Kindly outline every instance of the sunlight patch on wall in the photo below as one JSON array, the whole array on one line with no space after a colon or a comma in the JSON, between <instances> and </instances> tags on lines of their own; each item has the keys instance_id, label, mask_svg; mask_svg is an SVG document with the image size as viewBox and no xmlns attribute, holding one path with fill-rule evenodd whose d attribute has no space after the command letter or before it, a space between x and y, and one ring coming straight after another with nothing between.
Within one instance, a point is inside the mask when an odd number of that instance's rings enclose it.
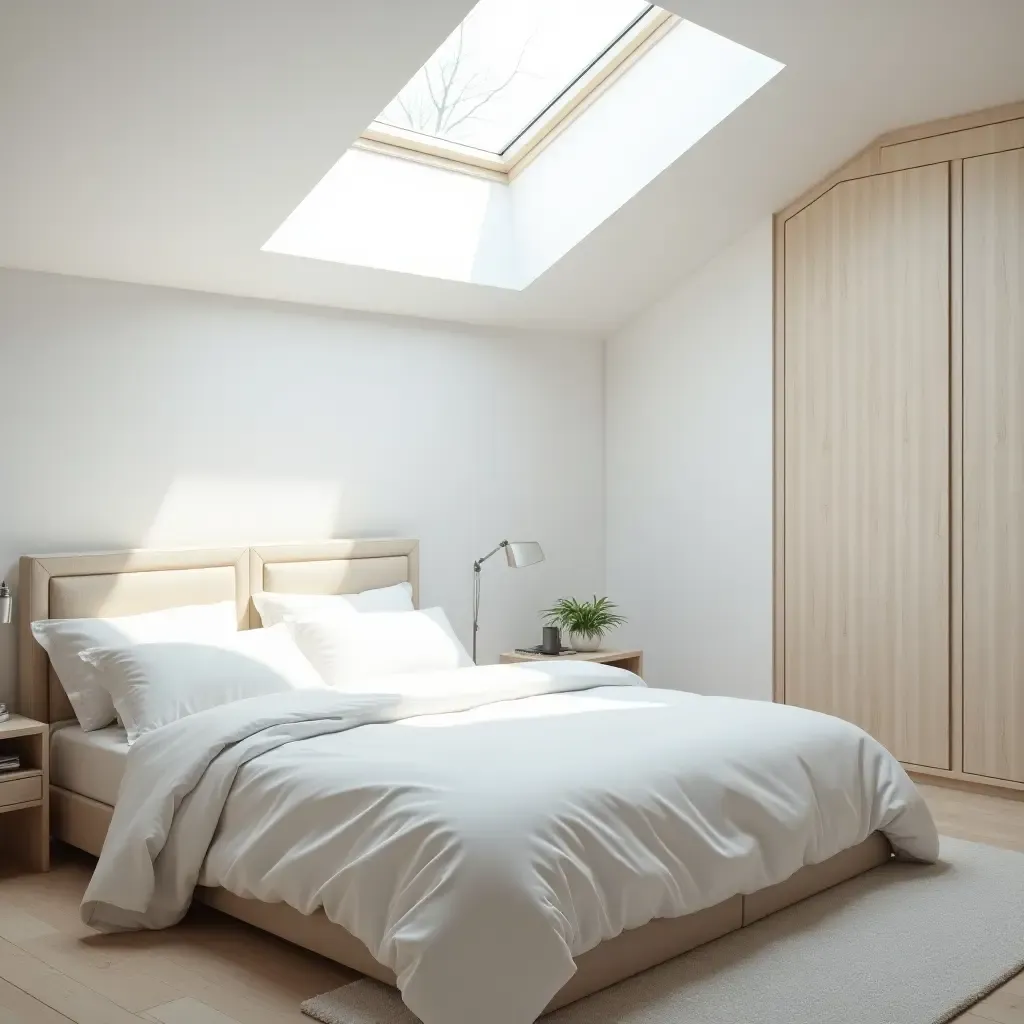
<instances>
[{"instance_id":1,"label":"sunlight patch on wall","mask_svg":"<svg viewBox=\"0 0 1024 1024\"><path fill-rule=\"evenodd\" d=\"M141 546L150 547L251 543L326 538L336 535L343 486L335 481L307 481L284 478L233 479L221 477L180 477L171 483Z\"/></svg>"}]
</instances>

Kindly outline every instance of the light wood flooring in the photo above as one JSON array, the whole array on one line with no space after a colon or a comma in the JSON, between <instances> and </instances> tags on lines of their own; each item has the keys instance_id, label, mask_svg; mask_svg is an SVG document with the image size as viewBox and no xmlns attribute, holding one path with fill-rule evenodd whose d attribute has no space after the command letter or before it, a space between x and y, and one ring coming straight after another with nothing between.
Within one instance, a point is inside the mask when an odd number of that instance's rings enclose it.
<instances>
[{"instance_id":1,"label":"light wood flooring","mask_svg":"<svg viewBox=\"0 0 1024 1024\"><path fill-rule=\"evenodd\" d=\"M137 1024L141 1021L190 1024L310 1024L297 1008L303 999L353 980L358 975L206 908L196 907L181 926L166 931L99 936L78 921L78 908L93 861L75 851L63 849L58 852L51 873L43 875L0 874L0 1024ZM921 785L940 829L944 834L1024 851L1024 801ZM957 1019L964 1024L1024 1024L1024 973Z\"/></svg>"}]
</instances>

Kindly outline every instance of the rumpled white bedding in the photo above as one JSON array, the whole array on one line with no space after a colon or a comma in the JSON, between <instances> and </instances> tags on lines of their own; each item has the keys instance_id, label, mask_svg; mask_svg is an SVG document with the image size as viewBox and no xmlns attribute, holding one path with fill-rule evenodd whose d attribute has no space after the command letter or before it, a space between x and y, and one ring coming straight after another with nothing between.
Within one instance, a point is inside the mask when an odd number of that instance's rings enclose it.
<instances>
[{"instance_id":1,"label":"rumpled white bedding","mask_svg":"<svg viewBox=\"0 0 1024 1024\"><path fill-rule=\"evenodd\" d=\"M552 665L484 667L374 681L393 693L291 693L245 700L203 712L145 735L133 747L108 836L82 906L83 920L103 930L173 925L186 911L196 882L310 913L319 908L363 942L377 960L395 971L406 1004L426 1024L520 1024L534 1020L575 970L572 957L652 918L681 916L784 880L806 864L821 862L881 829L902 856L932 862L939 852L935 826L921 797L897 761L866 733L842 721L794 707L646 688L631 674L603 666L568 661Z\"/></svg>"}]
</instances>

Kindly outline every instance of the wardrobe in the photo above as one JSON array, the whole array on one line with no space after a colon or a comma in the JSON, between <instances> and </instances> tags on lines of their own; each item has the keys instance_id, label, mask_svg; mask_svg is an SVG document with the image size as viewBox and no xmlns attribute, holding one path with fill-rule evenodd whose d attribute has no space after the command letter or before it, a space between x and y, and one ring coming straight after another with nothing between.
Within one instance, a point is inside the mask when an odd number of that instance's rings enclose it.
<instances>
[{"instance_id":1,"label":"wardrobe","mask_svg":"<svg viewBox=\"0 0 1024 1024\"><path fill-rule=\"evenodd\" d=\"M775 218L775 699L836 715L862 726L917 772L1024 790L1024 103L895 132L881 138Z\"/></svg>"}]
</instances>

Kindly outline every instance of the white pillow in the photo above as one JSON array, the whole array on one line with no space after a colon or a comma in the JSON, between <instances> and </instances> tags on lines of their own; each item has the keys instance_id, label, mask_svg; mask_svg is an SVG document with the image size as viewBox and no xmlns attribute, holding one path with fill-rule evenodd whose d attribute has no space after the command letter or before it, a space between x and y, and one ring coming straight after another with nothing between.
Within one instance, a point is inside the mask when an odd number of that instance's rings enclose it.
<instances>
[{"instance_id":1,"label":"white pillow","mask_svg":"<svg viewBox=\"0 0 1024 1024\"><path fill-rule=\"evenodd\" d=\"M357 692L359 680L405 673L437 671L473 666L472 660L454 633L442 608L396 614L388 612L357 614L334 613L290 619L287 623L298 646L330 687Z\"/></svg>"},{"instance_id":2,"label":"white pillow","mask_svg":"<svg viewBox=\"0 0 1024 1024\"><path fill-rule=\"evenodd\" d=\"M105 727L115 720L115 710L109 694L99 682L95 667L79 658L80 653L88 648L123 646L141 642L165 640L207 639L234 635L237 631L238 613L234 602L227 601L212 604L185 606L130 616L102 618L50 619L33 622L31 628L36 640L46 651L82 729L92 731Z\"/></svg>"},{"instance_id":3,"label":"white pillow","mask_svg":"<svg viewBox=\"0 0 1024 1024\"><path fill-rule=\"evenodd\" d=\"M357 594L337 595L314 595L265 592L253 595L253 601L265 627L284 622L289 618L332 613L414 611L411 583L404 582L390 587L367 590Z\"/></svg>"},{"instance_id":4,"label":"white pillow","mask_svg":"<svg viewBox=\"0 0 1024 1024\"><path fill-rule=\"evenodd\" d=\"M193 714L239 700L293 690L322 689L326 686L292 639L285 625L266 629L242 631L231 637L195 641L183 640L147 642L127 647L91 648L79 656L96 669L100 682L106 687L131 742L147 732Z\"/></svg>"}]
</instances>

